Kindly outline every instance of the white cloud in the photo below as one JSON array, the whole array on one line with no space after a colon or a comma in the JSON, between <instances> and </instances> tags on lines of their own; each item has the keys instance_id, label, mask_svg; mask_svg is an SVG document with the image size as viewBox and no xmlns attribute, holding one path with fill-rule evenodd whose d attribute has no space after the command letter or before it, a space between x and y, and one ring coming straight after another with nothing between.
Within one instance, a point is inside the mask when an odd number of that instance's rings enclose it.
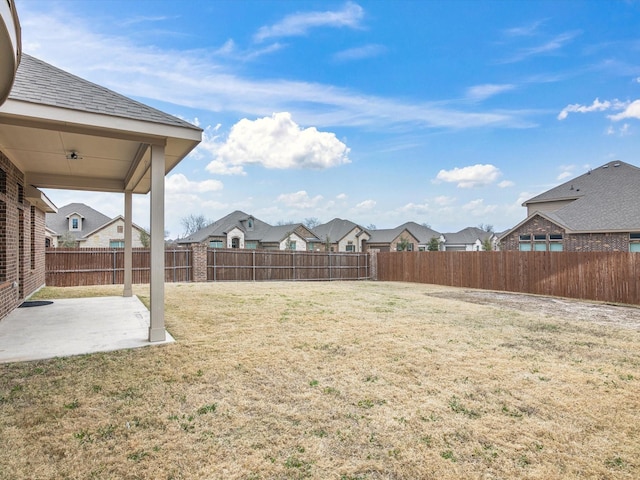
<instances>
[{"instance_id":1,"label":"white cloud","mask_svg":"<svg viewBox=\"0 0 640 480\"><path fill-rule=\"evenodd\" d=\"M323 197L321 194L311 198L306 191L302 190L294 193L282 194L278 196L277 201L282 203L289 207L293 207L302 209L305 208L313 208L317 207L320 201L322 201Z\"/></svg>"},{"instance_id":2,"label":"white cloud","mask_svg":"<svg viewBox=\"0 0 640 480\"><path fill-rule=\"evenodd\" d=\"M613 121L617 121L625 119L630 118L640 119L640 100L636 100L625 106L627 107L622 112L615 115L608 115L608 118Z\"/></svg>"},{"instance_id":3,"label":"white cloud","mask_svg":"<svg viewBox=\"0 0 640 480\"><path fill-rule=\"evenodd\" d=\"M456 198L442 195L443 196L437 196L434 200L437 205L442 206L448 206L454 204L456 200Z\"/></svg>"},{"instance_id":4,"label":"white cloud","mask_svg":"<svg viewBox=\"0 0 640 480\"><path fill-rule=\"evenodd\" d=\"M422 204L409 203L399 208L400 212L413 215L423 215L431 212L430 207L428 201Z\"/></svg>"},{"instance_id":5,"label":"white cloud","mask_svg":"<svg viewBox=\"0 0 640 480\"><path fill-rule=\"evenodd\" d=\"M497 206L495 205L485 205L483 199L477 199L469 202L462 206L462 209L470 214L475 216L479 216L486 215L492 213L496 210Z\"/></svg>"},{"instance_id":6,"label":"white cloud","mask_svg":"<svg viewBox=\"0 0 640 480\"><path fill-rule=\"evenodd\" d=\"M344 193L340 193L342 194L338 194L336 197L337 200L346 200L348 197L348 195Z\"/></svg>"},{"instance_id":7,"label":"white cloud","mask_svg":"<svg viewBox=\"0 0 640 480\"><path fill-rule=\"evenodd\" d=\"M377 202L374 200L368 199L357 204L355 207L358 210L370 210L374 208L376 206Z\"/></svg>"},{"instance_id":8,"label":"white cloud","mask_svg":"<svg viewBox=\"0 0 640 480\"><path fill-rule=\"evenodd\" d=\"M320 132L314 127L302 129L293 121L289 113L283 112L253 121L246 119L241 120L233 126L227 139L217 150L217 157L207 168L215 169L240 167L244 165L259 165L271 169L292 169L296 168L313 169L324 169L350 163L348 158L349 148L332 133Z\"/></svg>"},{"instance_id":9,"label":"white cloud","mask_svg":"<svg viewBox=\"0 0 640 480\"><path fill-rule=\"evenodd\" d=\"M514 186L515 184L513 181L505 180L500 182L496 185L500 188L506 188Z\"/></svg>"},{"instance_id":10,"label":"white cloud","mask_svg":"<svg viewBox=\"0 0 640 480\"><path fill-rule=\"evenodd\" d=\"M500 169L490 164L476 164L476 165L459 168L455 168L452 170L441 170L437 175L436 180L453 183L457 183L458 188L468 188L488 185L496 181L501 175Z\"/></svg>"},{"instance_id":11,"label":"white cloud","mask_svg":"<svg viewBox=\"0 0 640 480\"><path fill-rule=\"evenodd\" d=\"M377 56L387 51L385 46L374 44L370 44L363 46L344 50L336 53L333 56L334 61L341 62L354 61Z\"/></svg>"},{"instance_id":12,"label":"white cloud","mask_svg":"<svg viewBox=\"0 0 640 480\"><path fill-rule=\"evenodd\" d=\"M274 38L306 35L313 28L323 27L340 28L346 27L351 28L359 28L359 25L364 15L364 10L358 5L349 1L342 10L336 11L318 11L292 14L285 17L279 22L273 25L261 27L254 36L255 42L261 42L267 39Z\"/></svg>"},{"instance_id":13,"label":"white cloud","mask_svg":"<svg viewBox=\"0 0 640 480\"><path fill-rule=\"evenodd\" d=\"M232 166L228 165L221 161L217 160L213 160L206 166L206 170L212 174L217 175L247 175L242 166Z\"/></svg>"},{"instance_id":14,"label":"white cloud","mask_svg":"<svg viewBox=\"0 0 640 480\"><path fill-rule=\"evenodd\" d=\"M602 111L610 109L612 107L612 103L609 101L600 102L599 98L596 98L592 104L588 106L577 104L571 104L565 107L557 116L558 120L563 120L567 118L569 113L585 113L597 111Z\"/></svg>"},{"instance_id":15,"label":"white cloud","mask_svg":"<svg viewBox=\"0 0 640 480\"><path fill-rule=\"evenodd\" d=\"M571 172L566 171L561 173L557 176L557 180L559 180L560 181L573 176Z\"/></svg>"},{"instance_id":16,"label":"white cloud","mask_svg":"<svg viewBox=\"0 0 640 480\"><path fill-rule=\"evenodd\" d=\"M515 89L515 85L511 84L485 84L471 87L467 90L467 97L473 100L480 101L501 93Z\"/></svg>"},{"instance_id":17,"label":"white cloud","mask_svg":"<svg viewBox=\"0 0 640 480\"><path fill-rule=\"evenodd\" d=\"M503 63L513 63L521 61L533 56L553 53L563 48L577 36L582 33L578 31L573 32L568 32L557 35L546 42L536 46L522 49L510 58L503 61Z\"/></svg>"},{"instance_id":18,"label":"white cloud","mask_svg":"<svg viewBox=\"0 0 640 480\"><path fill-rule=\"evenodd\" d=\"M524 37L531 36L537 33L539 28L544 22L542 21L536 21L530 24L517 27L510 28L505 30L504 33L509 36L514 37Z\"/></svg>"},{"instance_id":19,"label":"white cloud","mask_svg":"<svg viewBox=\"0 0 640 480\"><path fill-rule=\"evenodd\" d=\"M167 194L190 193L202 193L219 191L223 189L223 183L217 180L212 179L201 181L191 181L184 175L180 173L172 174L166 177L165 183L165 187Z\"/></svg>"}]
</instances>

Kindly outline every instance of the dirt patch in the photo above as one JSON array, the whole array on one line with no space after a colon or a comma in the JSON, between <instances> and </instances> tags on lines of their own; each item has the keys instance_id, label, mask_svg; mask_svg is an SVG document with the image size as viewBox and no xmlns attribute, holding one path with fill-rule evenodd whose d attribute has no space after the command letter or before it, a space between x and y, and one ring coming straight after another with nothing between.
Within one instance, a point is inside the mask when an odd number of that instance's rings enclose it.
<instances>
[{"instance_id":1,"label":"dirt patch","mask_svg":"<svg viewBox=\"0 0 640 480\"><path fill-rule=\"evenodd\" d=\"M429 296L484 305L490 305L498 308L515 310L521 312L536 313L543 317L555 317L577 321L591 322L595 324L614 326L632 329L640 330L640 308L626 305L616 305L552 297L514 293L476 290L448 289L442 291L426 293Z\"/></svg>"}]
</instances>

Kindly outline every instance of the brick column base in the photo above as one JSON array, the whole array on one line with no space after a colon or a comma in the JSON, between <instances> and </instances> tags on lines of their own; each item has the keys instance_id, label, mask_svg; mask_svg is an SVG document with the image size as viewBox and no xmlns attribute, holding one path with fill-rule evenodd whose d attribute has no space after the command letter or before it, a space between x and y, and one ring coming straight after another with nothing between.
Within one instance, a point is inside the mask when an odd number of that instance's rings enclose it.
<instances>
[{"instance_id":1,"label":"brick column base","mask_svg":"<svg viewBox=\"0 0 640 480\"><path fill-rule=\"evenodd\" d=\"M191 244L192 260L192 282L207 282L207 256L208 248L206 244Z\"/></svg>"}]
</instances>

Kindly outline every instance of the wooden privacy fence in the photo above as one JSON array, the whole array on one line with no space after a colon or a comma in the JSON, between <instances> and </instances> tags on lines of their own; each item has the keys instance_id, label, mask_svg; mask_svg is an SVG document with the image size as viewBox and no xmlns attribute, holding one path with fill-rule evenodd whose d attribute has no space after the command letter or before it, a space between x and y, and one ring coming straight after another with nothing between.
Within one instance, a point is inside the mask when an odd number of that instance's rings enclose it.
<instances>
[{"instance_id":1,"label":"wooden privacy fence","mask_svg":"<svg viewBox=\"0 0 640 480\"><path fill-rule=\"evenodd\" d=\"M284 281L291 280L295 281L332 280L361 280L370 278L369 255L365 253L302 252L273 250L231 250L209 249L207 256L207 281L266 281L277 280Z\"/></svg>"},{"instance_id":2,"label":"wooden privacy fence","mask_svg":"<svg viewBox=\"0 0 640 480\"><path fill-rule=\"evenodd\" d=\"M86 248L52 248L46 250L46 286L72 286L124 284L124 249ZM192 252L188 249L170 249L165 251L165 282L183 282L191 280L192 260ZM137 284L150 283L150 250L143 248L134 248L132 256L132 283Z\"/></svg>"},{"instance_id":3,"label":"wooden privacy fence","mask_svg":"<svg viewBox=\"0 0 640 480\"><path fill-rule=\"evenodd\" d=\"M317 280L361 280L370 278L369 254L363 253L310 252L225 249L202 249L203 255L195 255L192 249L168 249L165 253L165 282L213 281L257 281L280 280L302 281ZM46 250L46 284L50 286L72 286L124 284L124 249L86 248L52 248ZM132 280L134 284L150 282L150 249L133 249L132 266Z\"/></svg>"},{"instance_id":4,"label":"wooden privacy fence","mask_svg":"<svg viewBox=\"0 0 640 480\"><path fill-rule=\"evenodd\" d=\"M383 281L399 281L438 284L450 286L527 293L628 304L640 304L640 254L629 252L530 252L508 251L501 252L485 251L479 252L393 252L377 253L377 279Z\"/></svg>"}]
</instances>

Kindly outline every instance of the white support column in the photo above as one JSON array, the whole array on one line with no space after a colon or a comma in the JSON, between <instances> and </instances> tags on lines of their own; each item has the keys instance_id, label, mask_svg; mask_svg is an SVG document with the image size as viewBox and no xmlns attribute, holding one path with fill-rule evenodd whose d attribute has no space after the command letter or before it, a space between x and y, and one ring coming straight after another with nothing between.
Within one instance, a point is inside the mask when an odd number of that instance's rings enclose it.
<instances>
[{"instance_id":1,"label":"white support column","mask_svg":"<svg viewBox=\"0 0 640 480\"><path fill-rule=\"evenodd\" d=\"M124 239L125 243L124 252L124 286L123 297L130 297L133 295L132 290L132 192L127 190L124 194Z\"/></svg>"},{"instance_id":2,"label":"white support column","mask_svg":"<svg viewBox=\"0 0 640 480\"><path fill-rule=\"evenodd\" d=\"M149 336L149 342L165 341L166 337L164 317L164 279L165 271L164 222L164 201L165 149L163 145L152 145L151 152L151 195L150 216L151 230L150 234L151 258L150 299L151 306Z\"/></svg>"}]
</instances>

